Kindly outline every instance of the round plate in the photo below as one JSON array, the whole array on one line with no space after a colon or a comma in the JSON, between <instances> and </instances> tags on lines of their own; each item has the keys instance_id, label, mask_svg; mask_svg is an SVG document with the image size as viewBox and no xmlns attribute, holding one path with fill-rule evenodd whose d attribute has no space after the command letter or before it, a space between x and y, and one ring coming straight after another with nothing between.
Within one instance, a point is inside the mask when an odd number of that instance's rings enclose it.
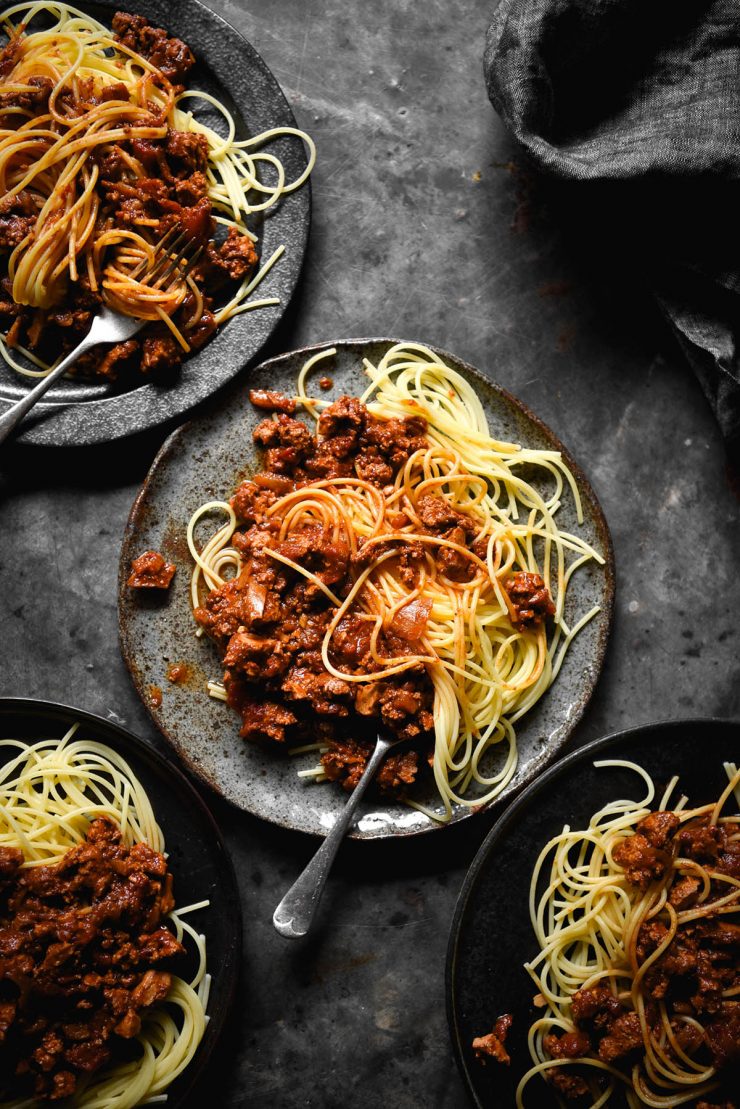
<instances>
[{"instance_id":1,"label":"round plate","mask_svg":"<svg viewBox=\"0 0 740 1109\"><path fill-rule=\"evenodd\" d=\"M0 698L0 737L33 741L49 738L61 738L73 724L79 723L78 736L104 743L126 759L151 798L155 816L164 834L177 902L181 906L209 899L211 906L192 915L192 923L206 934L208 965L212 977L206 1030L193 1061L167 1090L167 1106L172 1109L184 1104L187 1096L212 1055L232 1005L238 977L242 933L240 900L233 867L215 821L196 791L179 770L125 729L93 714L51 702L21 698Z\"/></svg>"},{"instance_id":2,"label":"round plate","mask_svg":"<svg viewBox=\"0 0 740 1109\"><path fill-rule=\"evenodd\" d=\"M683 720L652 724L614 734L583 747L551 767L508 808L484 841L467 875L457 903L448 946L446 991L448 1020L457 1062L473 1103L481 1109L514 1105L516 1085L531 1065L526 1036L536 1012L532 1004L534 986L522 963L536 955L537 947L529 916L529 878L543 845L567 823L574 828L585 827L594 811L615 798L643 796L643 783L633 772L623 768L594 768L593 761L612 758L636 761L654 778L657 795L675 773L692 806L714 801L728 784L722 761L737 761L740 751L740 721ZM511 1012L515 1018L505 1044L511 1056L511 1067L477 1061L470 1046L474 1037L490 1032L497 1016ZM531 1080L527 1104L555 1109L559 1100L544 1081Z\"/></svg>"},{"instance_id":3,"label":"round plate","mask_svg":"<svg viewBox=\"0 0 740 1109\"><path fill-rule=\"evenodd\" d=\"M293 829L325 836L347 799L339 784L314 784L298 778L295 771L316 761L314 756L291 757L240 740L238 716L226 705L207 696L206 681L223 673L213 643L196 637L189 601L189 582L192 565L185 537L189 516L208 499L229 499L240 480L259 466L250 433L263 416L242 391L172 435L162 448L133 507L124 538L119 579L119 614L122 650L138 692L159 728L193 772L241 809ZM583 473L556 437L515 398L451 354L437 351L442 359L474 384L497 436L536 447L561 451L576 477L582 495L585 521L579 533L605 555L606 567L586 565L573 577L566 614L570 618L599 604L602 611L576 638L558 678L544 699L518 724L519 766L502 799L527 782L553 758L577 723L591 695L602 664L613 608L613 555L607 526L594 494ZM362 393L368 384L361 365L365 357L376 364L395 339L348 340L299 350L264 363L250 375L249 386L294 392L298 371L309 356L330 346L337 347L337 355L324 366L334 383L329 399ZM363 814L352 834L363 839L423 832L443 826L401 803L364 801ZM178 567L173 586L161 598L126 588L132 558L150 548L162 551ZM165 677L169 664L185 662L189 680L174 685ZM566 502L558 515L562 529L578 530L573 507ZM433 806L440 801L431 783L426 793L414 793L416 799ZM161 706L152 704L152 686L162 689ZM452 815L455 821L470 815L471 809L463 806Z\"/></svg>"},{"instance_id":4,"label":"round plate","mask_svg":"<svg viewBox=\"0 0 740 1109\"><path fill-rule=\"evenodd\" d=\"M310 219L310 182L302 187L286 196L266 217L253 224L262 258L266 259L283 243L286 251L259 286L259 297L278 297L281 303L236 316L226 323L203 349L186 359L169 383L150 381L144 375L125 385L67 380L55 384L24 421L15 439L21 443L49 446L75 446L107 442L171 421L216 391L259 353L287 309L299 277L307 242ZM196 0L145 0L100 0L91 4L82 1L78 6L109 26L116 10L140 13L192 47L198 61L188 77L188 88L206 91L218 97L234 115L238 139L276 127L296 127L296 121L278 83L254 48L228 22ZM270 150L283 161L288 181L298 178L307 164L303 143L297 137L284 136L270 145ZM34 382L21 377L0 359L0 413L27 393ZM199 118L210 121L206 104L192 101Z\"/></svg>"}]
</instances>

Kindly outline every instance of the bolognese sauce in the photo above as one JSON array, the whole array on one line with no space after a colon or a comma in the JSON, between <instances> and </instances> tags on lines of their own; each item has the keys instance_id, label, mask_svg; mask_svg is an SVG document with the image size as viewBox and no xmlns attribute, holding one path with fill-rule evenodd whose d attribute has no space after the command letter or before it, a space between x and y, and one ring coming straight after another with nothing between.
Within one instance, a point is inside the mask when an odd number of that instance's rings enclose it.
<instances>
[{"instance_id":1,"label":"bolognese sauce","mask_svg":"<svg viewBox=\"0 0 740 1109\"><path fill-rule=\"evenodd\" d=\"M243 738L281 743L310 739L323 741L328 747L321 760L326 776L352 790L363 772L379 725L408 740L429 740L433 726L433 688L422 665L371 684L344 681L326 671L320 647L335 608L315 584L263 552L265 546L305 567L339 596L348 593L364 558L362 544L353 557L345 541L317 527L307 527L279 541L282 516L268 512L280 496L313 480L356 475L380 488L388 484L414 451L425 445L425 423L417 417L384 422L373 417L356 398L343 397L321 415L318 440L304 423L289 416L290 400L280 394L256 390L250 397L258 408L271 408L278 414L257 424L253 440L263 449L265 469L240 485L231 502L241 524L232 541L244 561L241 575L210 594L194 617L222 651L228 700L241 713ZM331 656L337 668L353 673L382 669L369 652L373 625L354 612L342 618L332 639ZM411 652L427 624L428 606L411 602L376 639L380 655L390 657ZM418 749L389 755L376 778L381 788L396 789L415 781L419 765ZM398 559L411 576L423 552L417 543L397 543Z\"/></svg>"},{"instance_id":2,"label":"bolognese sauce","mask_svg":"<svg viewBox=\"0 0 740 1109\"><path fill-rule=\"evenodd\" d=\"M144 1012L169 994L172 978L167 966L185 951L163 920L174 907L171 876L164 856L143 843L125 847L119 829L106 817L93 820L84 842L68 851L58 864L24 867L22 850L0 846L0 1098L30 1097L57 1101L73 1095L79 1083L111 1062L127 1056L126 1045L139 1033Z\"/></svg>"},{"instance_id":3,"label":"bolognese sauce","mask_svg":"<svg viewBox=\"0 0 740 1109\"><path fill-rule=\"evenodd\" d=\"M313 741L326 747L320 759L325 775L352 790L363 772L379 726L412 743L411 749L388 756L376 779L383 790L402 790L413 782L432 751L434 688L423 662L373 681L355 681L352 677L385 671L387 661L419 654L432 608L430 599L418 596L399 606L380 628L367 614L351 608L333 626L329 649L330 673L322 656L322 646L337 609L330 597L346 598L365 567L387 554L399 579L412 589L427 558L434 560L436 570L452 583L472 579L477 567L463 548L470 546L480 559L474 543L481 524L474 515L454 509L444 497L429 492L418 499L413 530L370 541L359 535L354 552L343 535L317 523L285 530L291 509L280 498L312 483L356 478L383 492L392 492L394 480L413 454L428 449L426 420L417 416L380 419L355 397L343 396L323 410L315 435L293 415L293 399L263 389L251 393L253 405L275 413L258 424L252 436L263 453L264 469L239 486L230 502L239 523L231 541L241 560L240 574L212 591L195 611L195 620L217 644L225 667L224 682L228 702L241 714L243 738L280 744ZM553 610L544 601L547 591L541 582L531 603L532 620ZM413 523L401 509L389 514L391 525L400 530ZM441 541L431 547L422 542L425 535Z\"/></svg>"}]
</instances>

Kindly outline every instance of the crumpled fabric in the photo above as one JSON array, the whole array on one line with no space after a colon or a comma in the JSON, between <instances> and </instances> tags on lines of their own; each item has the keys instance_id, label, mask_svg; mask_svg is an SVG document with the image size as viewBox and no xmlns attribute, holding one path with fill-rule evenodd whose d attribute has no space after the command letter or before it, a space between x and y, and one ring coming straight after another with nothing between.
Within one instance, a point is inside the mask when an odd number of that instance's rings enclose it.
<instances>
[{"instance_id":1,"label":"crumpled fabric","mask_svg":"<svg viewBox=\"0 0 740 1109\"><path fill-rule=\"evenodd\" d=\"M489 96L502 119L537 167L567 183L581 222L607 266L616 255L633 280L649 288L674 331L714 411L729 448L740 448L740 27L740 0L500 0L488 32L484 62Z\"/></svg>"}]
</instances>

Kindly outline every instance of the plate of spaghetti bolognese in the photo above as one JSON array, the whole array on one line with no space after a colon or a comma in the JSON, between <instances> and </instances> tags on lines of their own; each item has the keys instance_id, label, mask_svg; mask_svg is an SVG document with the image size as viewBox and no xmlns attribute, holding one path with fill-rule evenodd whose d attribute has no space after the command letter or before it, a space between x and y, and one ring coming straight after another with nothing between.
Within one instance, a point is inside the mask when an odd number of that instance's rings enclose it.
<instances>
[{"instance_id":1,"label":"plate of spaghetti bolognese","mask_svg":"<svg viewBox=\"0 0 740 1109\"><path fill-rule=\"evenodd\" d=\"M588 701L603 661L613 604L613 561L609 533L590 485L563 446L521 403L453 356L414 342L351 340L290 353L265 363L251 374L249 395L234 391L222 407L172 435L156 460L132 511L122 549L119 583L120 643L136 687L158 726L195 773L239 807L296 829L324 834L364 767L378 727L408 741L380 770L375 794L353 834L364 837L413 834L448 825L510 794L546 764L565 741Z\"/></svg>"},{"instance_id":2,"label":"plate of spaghetti bolognese","mask_svg":"<svg viewBox=\"0 0 740 1109\"><path fill-rule=\"evenodd\" d=\"M233 868L217 828L200 797L179 770L117 724L76 709L37 700L0 698L0 933L3 951L0 996L4 1035L0 1095L3 1105L35 1105L61 1099L68 1105L133 1107L154 1099L182 1105L211 1056L226 1021L235 991L241 948L241 913Z\"/></svg>"},{"instance_id":3,"label":"plate of spaghetti bolognese","mask_svg":"<svg viewBox=\"0 0 740 1109\"><path fill-rule=\"evenodd\" d=\"M78 8L56 0L7 6L0 17L0 357L0 401L10 405L82 339L101 304L148 322L135 339L85 353L65 379L52 387L20 435L23 442L54 445L107 442L173 419L227 382L258 352L284 313L298 279L306 247L310 214L309 177L316 153L311 137L299 129L279 86L259 55L236 31L197 0L123 7L108 0ZM162 243L173 264L156 280L147 278ZM181 274L174 261L184 242L197 257L189 271Z\"/></svg>"},{"instance_id":4,"label":"plate of spaghetti bolognese","mask_svg":"<svg viewBox=\"0 0 740 1109\"><path fill-rule=\"evenodd\" d=\"M693 1108L733 1105L737 1087L740 1016L737 1000L740 947L740 771L738 764L740 725L737 721L698 719L644 725L595 741L558 762L513 803L490 832L471 867L458 900L449 941L447 967L447 1016L458 1064L474 1105L628 1107L685 1105Z\"/></svg>"}]
</instances>

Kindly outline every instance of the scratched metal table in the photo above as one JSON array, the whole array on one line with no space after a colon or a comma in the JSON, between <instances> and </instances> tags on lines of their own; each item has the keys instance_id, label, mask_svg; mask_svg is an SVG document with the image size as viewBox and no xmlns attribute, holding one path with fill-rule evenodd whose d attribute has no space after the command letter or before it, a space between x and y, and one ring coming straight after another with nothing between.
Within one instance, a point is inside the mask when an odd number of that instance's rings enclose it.
<instances>
[{"instance_id":1,"label":"scratched metal table","mask_svg":"<svg viewBox=\"0 0 740 1109\"><path fill-rule=\"evenodd\" d=\"M598 228L579 229L565 220L547 188L531 178L488 103L481 74L481 52L489 5L347 0L213 0L213 5L255 45L282 83L300 124L314 134L320 155L314 177L314 216L307 264L298 297L267 354L336 337L385 334L426 340L461 355L519 396L557 432L587 470L605 509L615 543L619 581L616 623L604 675L573 744L652 718L740 713L737 630L740 605L738 484L727 476L721 440L699 388L636 289L598 254ZM307 943L291 943L276 935L270 920L275 905L316 844L213 803L239 872L245 918L244 971L231 1031L194 1105L244 1106L462 1109L467 1101L452 1060L444 1010L444 957L453 904L466 869L493 819L489 813L434 839L398 844L345 844L325 898L322 928ZM13 450L2 453L1 561L2 693L58 699L118 719L154 745L161 745L129 681L118 651L115 590L119 543L129 507L165 431L108 449L51 453Z\"/></svg>"}]
</instances>

